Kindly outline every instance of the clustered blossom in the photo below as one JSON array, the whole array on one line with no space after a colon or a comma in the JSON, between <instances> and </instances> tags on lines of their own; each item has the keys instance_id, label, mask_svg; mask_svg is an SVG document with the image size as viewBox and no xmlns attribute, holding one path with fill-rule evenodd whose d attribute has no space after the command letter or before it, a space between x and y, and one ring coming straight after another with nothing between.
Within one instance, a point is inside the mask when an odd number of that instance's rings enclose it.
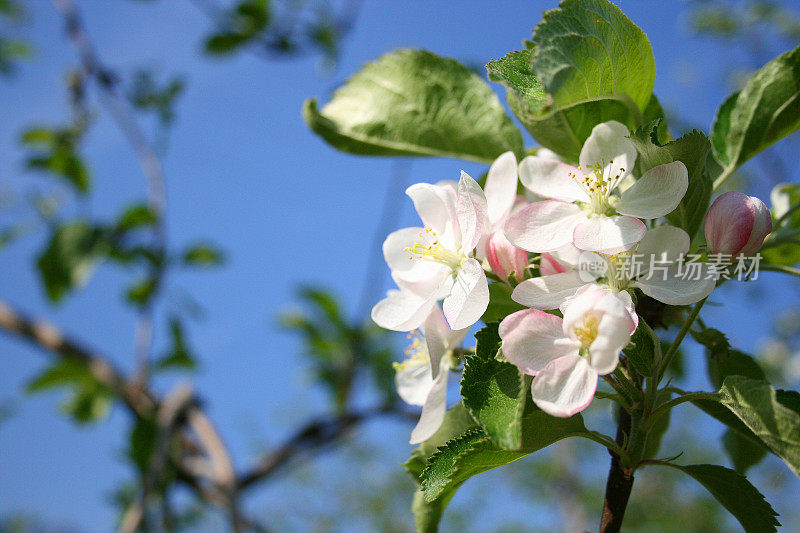
<instances>
[{"instance_id":1,"label":"clustered blossom","mask_svg":"<svg viewBox=\"0 0 800 533\"><path fill-rule=\"evenodd\" d=\"M410 358L397 366L397 391L407 403L424 406L420 421L412 434L412 442L422 442L436 431L445 415L447 377L457 364L453 352L472 325L481 319L490 302L487 273L514 287L511 299L529 308L509 315L499 325L502 355L522 372L533 376L531 394L537 406L553 416L568 417L586 408L594 396L599 377L613 372L639 321L632 296L636 290L667 305L688 305L706 298L716 286L715 276L686 277L684 259L690 248L690 236L684 231L660 220L679 205L688 187L688 171L681 161L656 166L636 177L632 173L638 155L625 125L612 121L597 125L582 148L577 168L544 149L518 163L513 153L504 153L490 166L484 188L463 171L458 182L420 183L406 189L424 226L403 229L388 235L382 249L397 287L373 308L372 317L379 326L399 331L423 330L424 341L417 336L408 353ZM769 213L760 200L738 193L725 193L713 204L704 222L708 252L749 253L757 251L772 228ZM519 181L535 198L546 198L531 203L516 193ZM702 261L699 268L709 270L709 264Z\"/></svg>"}]
</instances>

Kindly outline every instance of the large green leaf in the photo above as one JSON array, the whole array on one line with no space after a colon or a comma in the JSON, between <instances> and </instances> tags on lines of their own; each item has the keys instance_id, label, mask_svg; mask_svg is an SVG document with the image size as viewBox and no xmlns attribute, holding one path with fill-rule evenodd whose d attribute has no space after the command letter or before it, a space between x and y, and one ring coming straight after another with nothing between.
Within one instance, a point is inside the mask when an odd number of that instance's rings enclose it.
<instances>
[{"instance_id":1,"label":"large green leaf","mask_svg":"<svg viewBox=\"0 0 800 533\"><path fill-rule=\"evenodd\" d=\"M461 392L464 404L495 444L504 449L517 450L522 446L522 428L521 421L530 393L530 378L521 374L513 364L501 361L495 358L500 342L496 323L487 325L476 335L477 343L475 355L467 358L461 383Z\"/></svg>"},{"instance_id":2,"label":"large green leaf","mask_svg":"<svg viewBox=\"0 0 800 533\"><path fill-rule=\"evenodd\" d=\"M506 97L512 111L533 137L540 145L556 152L567 160L577 161L582 146L591 133L593 127L599 123L614 120L624 123L631 129L638 127L643 120L648 122L663 117L663 112L654 94L643 111L632 109L619 100L610 98L579 102L564 106L556 107L531 69L532 48L509 53L501 59L490 61L486 66L490 80L502 84L506 89ZM662 121L659 133L661 142L666 140L666 124Z\"/></svg>"},{"instance_id":3,"label":"large green leaf","mask_svg":"<svg viewBox=\"0 0 800 533\"><path fill-rule=\"evenodd\" d=\"M387 54L366 66L335 92L330 102L318 112L316 101L309 100L304 103L303 114L308 126L338 150L364 155L398 155L450 157L489 163L502 153L511 150L520 155L522 151L522 136L506 113L498 98L480 77L456 61L438 56L427 51L404 49Z\"/></svg>"},{"instance_id":4,"label":"large green leaf","mask_svg":"<svg viewBox=\"0 0 800 533\"><path fill-rule=\"evenodd\" d=\"M775 58L753 75L742 90L729 96L719 109L712 130L711 140L716 159L724 168L724 174L728 175L752 157L800 127L800 46Z\"/></svg>"},{"instance_id":5,"label":"large green leaf","mask_svg":"<svg viewBox=\"0 0 800 533\"><path fill-rule=\"evenodd\" d=\"M776 527L782 524L776 519L778 515L760 492L748 481L746 477L732 470L718 465L704 464L680 466L675 464L661 463L677 469L691 476L705 487L715 498L725 508L737 519L747 533L766 533L776 531Z\"/></svg>"},{"instance_id":6,"label":"large green leaf","mask_svg":"<svg viewBox=\"0 0 800 533\"><path fill-rule=\"evenodd\" d=\"M661 146L658 140L658 121L653 121L636 130L630 138L639 153L637 164L642 174L655 166L676 161L682 161L688 170L689 185L686 193L677 208L666 217L670 223L685 230L691 237L695 236L700 228L709 205L713 183L705 170L705 166L710 144L705 135L701 132L694 130L678 139Z\"/></svg>"},{"instance_id":7,"label":"large green leaf","mask_svg":"<svg viewBox=\"0 0 800 533\"><path fill-rule=\"evenodd\" d=\"M500 449L482 429L476 428L450 441L429 458L421 477L421 484L426 501L433 501L453 491L469 478L475 475L509 463L567 437L587 434L581 414L577 414L569 418L555 418L533 407L525 415L522 420L522 445L518 451Z\"/></svg>"},{"instance_id":8,"label":"large green leaf","mask_svg":"<svg viewBox=\"0 0 800 533\"><path fill-rule=\"evenodd\" d=\"M755 443L751 440L731 428L727 428L722 438L723 448L730 459L736 472L743 474L751 467L759 463L766 455L768 450L763 446Z\"/></svg>"},{"instance_id":9,"label":"large green leaf","mask_svg":"<svg viewBox=\"0 0 800 533\"><path fill-rule=\"evenodd\" d=\"M780 396L767 382L749 379L741 376L731 376L726 378L719 392L720 402L732 412L776 455L782 458L796 474L800 476L800 414L796 409L796 396L784 391Z\"/></svg>"},{"instance_id":10,"label":"large green leaf","mask_svg":"<svg viewBox=\"0 0 800 533\"><path fill-rule=\"evenodd\" d=\"M427 461L438 449L449 441L477 428L475 422L465 407L459 403L448 411L441 425L434 435L418 446L404 466L419 483ZM433 501L426 501L422 489L416 491L412 504L412 512L414 513L416 530L421 533L435 533L438 529L438 524L447 505L454 494L458 486L451 487L449 491Z\"/></svg>"},{"instance_id":11,"label":"large green leaf","mask_svg":"<svg viewBox=\"0 0 800 533\"><path fill-rule=\"evenodd\" d=\"M525 306L513 301L511 297L513 290L508 284L502 283L491 283L489 286L490 302L481 319L486 324L500 321L511 313L525 309Z\"/></svg>"},{"instance_id":12,"label":"large green leaf","mask_svg":"<svg viewBox=\"0 0 800 533\"><path fill-rule=\"evenodd\" d=\"M532 69L551 96L556 107L564 107L583 102L610 98L618 100L636 112L644 109L649 103L655 79L655 62L650 44L645 34L613 4L606 0L563 0L557 9L546 12L541 23L534 29L533 40L537 45L532 64Z\"/></svg>"},{"instance_id":13,"label":"large green leaf","mask_svg":"<svg viewBox=\"0 0 800 533\"><path fill-rule=\"evenodd\" d=\"M644 376L651 376L652 374L655 356L655 347L652 339L646 331L644 327L638 327L633 334L628 345L625 347L624 352L628 360L634 367L638 373Z\"/></svg>"}]
</instances>

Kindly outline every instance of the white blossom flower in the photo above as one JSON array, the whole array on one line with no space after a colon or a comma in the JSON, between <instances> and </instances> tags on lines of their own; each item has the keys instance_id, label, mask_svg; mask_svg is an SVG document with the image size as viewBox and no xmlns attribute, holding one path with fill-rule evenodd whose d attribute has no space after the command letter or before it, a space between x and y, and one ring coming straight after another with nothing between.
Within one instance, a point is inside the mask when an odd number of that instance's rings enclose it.
<instances>
[{"instance_id":1,"label":"white blossom flower","mask_svg":"<svg viewBox=\"0 0 800 533\"><path fill-rule=\"evenodd\" d=\"M615 120L596 125L581 150L578 168L560 161L536 156L526 157L519 166L519 176L524 186L534 193L551 199L534 203L511 216L505 224L506 237L515 245L530 252L549 252L571 243L581 249L612 254L628 250L644 236L647 228L640 219L653 219L661 217L673 211L681 201L688 187L688 173L684 164L678 161L653 167L623 191L620 186L633 168L637 155L635 147L626 137L629 133L627 127Z\"/></svg>"},{"instance_id":2,"label":"white blossom flower","mask_svg":"<svg viewBox=\"0 0 800 533\"><path fill-rule=\"evenodd\" d=\"M526 251L511 244L505 236L503 229L506 220L513 213L526 205L525 199L517 196L518 174L516 156L510 151L503 154L495 160L488 171L484 189L487 202L487 208L488 230L477 246L476 255L477 259L485 259L494 273L502 279L507 279L511 273L515 273L517 280L521 278L525 268L528 264L528 256Z\"/></svg>"},{"instance_id":3,"label":"white blossom flower","mask_svg":"<svg viewBox=\"0 0 800 533\"><path fill-rule=\"evenodd\" d=\"M595 285L586 285L562 305L563 318L535 309L518 311L505 318L499 326L503 355L523 373L534 376L531 392L535 404L550 415L561 417L569 417L585 409L594 397L598 376L612 373L618 364L620 351L627 345L636 327L633 319L626 308L625 302L612 292Z\"/></svg>"},{"instance_id":4,"label":"white blossom flower","mask_svg":"<svg viewBox=\"0 0 800 533\"><path fill-rule=\"evenodd\" d=\"M448 377L455 362L452 353L453 349L459 345L469 329L452 331L448 326L441 310L438 305L433 308L422 326L424 340L414 334L412 343L406 351L407 359L401 363L395 365L396 374L395 379L398 394L407 404L423 406L420 420L412 432L410 443L417 444L426 440L435 433L443 421L446 411L446 396Z\"/></svg>"},{"instance_id":5,"label":"white blossom flower","mask_svg":"<svg viewBox=\"0 0 800 533\"><path fill-rule=\"evenodd\" d=\"M612 255L582 253L569 245L549 254L543 254L543 272L553 273L524 281L517 286L512 294L513 300L529 307L545 310L557 308L587 283L598 283L620 294L626 301L631 297L624 292L638 288L647 295L668 305L686 305L697 302L710 294L715 287L715 280L701 267L694 276L681 272L676 262L689 251L690 241L688 234L679 228L663 225L648 231L643 238L631 251ZM582 268L589 262L599 261L606 263L604 270Z\"/></svg>"},{"instance_id":6,"label":"white blossom flower","mask_svg":"<svg viewBox=\"0 0 800 533\"><path fill-rule=\"evenodd\" d=\"M383 244L383 252L399 291L390 291L386 298L374 306L371 317L380 327L400 331L409 331L418 327L438 301L443 299L444 314L452 329L464 329L475 323L488 307L489 299L488 283L482 265L472 255L488 226L487 215L487 201L482 188L463 171L456 188L448 184L414 184L405 191L413 201L416 209L425 226L401 229L390 234Z\"/></svg>"}]
</instances>

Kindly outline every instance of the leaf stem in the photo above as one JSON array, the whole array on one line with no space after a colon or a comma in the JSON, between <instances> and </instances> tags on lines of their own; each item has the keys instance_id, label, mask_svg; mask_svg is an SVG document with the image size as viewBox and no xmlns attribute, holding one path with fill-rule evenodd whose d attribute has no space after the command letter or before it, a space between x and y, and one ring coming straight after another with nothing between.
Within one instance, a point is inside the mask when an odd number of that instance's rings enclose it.
<instances>
[{"instance_id":1,"label":"leaf stem","mask_svg":"<svg viewBox=\"0 0 800 533\"><path fill-rule=\"evenodd\" d=\"M644 428L650 428L654 424L658 417L665 413L672 408L686 402L701 399L715 400L719 398L716 393L702 392L695 392L685 394L667 401L660 405L654 410L650 414L644 421Z\"/></svg>"},{"instance_id":2,"label":"leaf stem","mask_svg":"<svg viewBox=\"0 0 800 533\"><path fill-rule=\"evenodd\" d=\"M700 311L708 298L708 296L695 304L691 312L687 318L677 336L667 351L654 377L655 377L656 383L659 383L679 347L695 320L698 316Z\"/></svg>"},{"instance_id":3,"label":"leaf stem","mask_svg":"<svg viewBox=\"0 0 800 533\"><path fill-rule=\"evenodd\" d=\"M769 271L779 272L795 276L800 278L800 269L785 266L775 265L765 264L767 265L760 265L759 268L760 270Z\"/></svg>"}]
</instances>

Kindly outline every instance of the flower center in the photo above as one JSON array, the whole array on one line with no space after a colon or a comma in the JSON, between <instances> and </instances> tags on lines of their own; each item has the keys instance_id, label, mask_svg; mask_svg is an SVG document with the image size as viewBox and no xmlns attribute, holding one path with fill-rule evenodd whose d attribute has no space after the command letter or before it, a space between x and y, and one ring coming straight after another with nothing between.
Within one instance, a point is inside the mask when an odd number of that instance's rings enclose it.
<instances>
[{"instance_id":1,"label":"flower center","mask_svg":"<svg viewBox=\"0 0 800 533\"><path fill-rule=\"evenodd\" d=\"M421 242L415 242L412 246L404 248L404 250L413 254L409 259L414 259L414 255L419 259L431 261L445 265L454 270L461 266L464 259L463 255L449 249L442 244L434 229L427 228L419 234Z\"/></svg>"},{"instance_id":2,"label":"flower center","mask_svg":"<svg viewBox=\"0 0 800 533\"><path fill-rule=\"evenodd\" d=\"M580 324L573 326L572 330L577 339L581 342L581 347L584 349L588 349L597 337L598 333L598 320L596 316L588 315L584 319Z\"/></svg>"},{"instance_id":3,"label":"flower center","mask_svg":"<svg viewBox=\"0 0 800 533\"><path fill-rule=\"evenodd\" d=\"M601 160L598 164L587 166L588 173L576 174L571 172L570 177L582 188L589 198L588 206L593 214L604 215L610 214L614 212L613 206L610 201L611 193L620 182L625 171L625 168L620 168L618 173L612 177L611 173L613 160L609 161L609 166L606 165L605 160ZM583 167L579 166L577 170L583 170Z\"/></svg>"}]
</instances>

